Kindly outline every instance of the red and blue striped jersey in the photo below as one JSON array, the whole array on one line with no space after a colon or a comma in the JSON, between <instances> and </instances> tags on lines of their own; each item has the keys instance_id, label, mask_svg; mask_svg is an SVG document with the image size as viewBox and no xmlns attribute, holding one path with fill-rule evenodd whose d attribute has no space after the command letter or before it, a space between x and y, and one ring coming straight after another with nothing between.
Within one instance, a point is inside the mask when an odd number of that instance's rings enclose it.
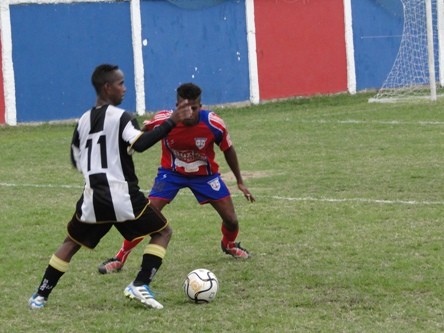
<instances>
[{"instance_id":1,"label":"red and blue striped jersey","mask_svg":"<svg viewBox=\"0 0 444 333\"><path fill-rule=\"evenodd\" d=\"M184 175L199 176L215 174L219 172L219 166L215 160L215 155L214 144L218 145L222 152L233 146L224 121L218 115L211 111L207 110L201 110L199 114L199 122L195 125L191 126L187 126L181 123L177 124L162 141L162 146L161 167L165 169L174 171ZM169 110L164 110L156 113L152 119L144 122L145 129L150 130L167 120L171 115L173 111Z\"/></svg>"}]
</instances>

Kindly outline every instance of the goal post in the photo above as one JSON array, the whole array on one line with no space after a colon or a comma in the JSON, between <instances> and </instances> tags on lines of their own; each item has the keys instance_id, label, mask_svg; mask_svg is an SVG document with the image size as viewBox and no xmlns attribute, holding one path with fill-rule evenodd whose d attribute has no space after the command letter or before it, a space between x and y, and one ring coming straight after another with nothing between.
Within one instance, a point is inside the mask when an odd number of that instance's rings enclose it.
<instances>
[{"instance_id":1,"label":"goal post","mask_svg":"<svg viewBox=\"0 0 444 333\"><path fill-rule=\"evenodd\" d=\"M442 54L441 49L444 45L441 41L444 36L443 16L442 16L444 0L401 0L403 8L404 19L403 30L399 50L393 65L387 77L382 86L374 97L369 99L369 102L390 102L407 101L421 99L428 99L434 101L437 99L437 84L436 82L438 70L441 86L444 82L443 74L440 68Z\"/></svg>"},{"instance_id":2,"label":"goal post","mask_svg":"<svg viewBox=\"0 0 444 333\"><path fill-rule=\"evenodd\" d=\"M444 64L444 0L438 0L437 3L437 25L438 47L438 63L440 64ZM439 70L439 83L441 87L444 87L444 70Z\"/></svg>"},{"instance_id":3,"label":"goal post","mask_svg":"<svg viewBox=\"0 0 444 333\"><path fill-rule=\"evenodd\" d=\"M434 45L433 23L432 6L432 0L425 0L426 14L426 20L427 42L428 64L429 75L430 97L431 101L436 101L437 97L436 92L436 79L435 68Z\"/></svg>"}]
</instances>

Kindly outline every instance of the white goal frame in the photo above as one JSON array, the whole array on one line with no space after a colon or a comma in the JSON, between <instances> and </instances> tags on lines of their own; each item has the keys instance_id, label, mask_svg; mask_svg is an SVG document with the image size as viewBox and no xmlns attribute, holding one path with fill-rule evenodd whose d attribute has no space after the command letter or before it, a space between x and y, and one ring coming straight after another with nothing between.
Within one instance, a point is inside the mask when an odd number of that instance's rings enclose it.
<instances>
[{"instance_id":1,"label":"white goal frame","mask_svg":"<svg viewBox=\"0 0 444 333\"><path fill-rule=\"evenodd\" d=\"M444 0L425 0L401 0L404 12L404 19L403 32L399 50L392 68L382 86L374 97L369 99L369 102L393 102L419 100L428 99L432 101L437 101L437 90L436 73L435 68L439 69L439 85L444 86L444 66L442 69L440 64L444 64L444 54L443 50L444 46ZM406 54L410 55L414 50L409 50L416 37L419 40L423 39L425 35L417 35L411 34L412 28L409 24L413 24L407 15L411 14L412 8L409 6L425 6L420 9L425 11L425 22L426 36L426 44L427 59L421 59L423 62L423 76L419 80L424 82L418 82L418 78L417 73L410 78L407 76L412 73L405 73L406 67L411 66L412 72L418 71L416 67L417 63L407 63L410 59L403 58ZM436 38L438 49L437 56L434 47L435 36L434 33L435 27L437 32ZM400 78L404 74L408 78ZM437 20L434 26L434 16ZM435 16L432 10L436 9Z\"/></svg>"}]
</instances>

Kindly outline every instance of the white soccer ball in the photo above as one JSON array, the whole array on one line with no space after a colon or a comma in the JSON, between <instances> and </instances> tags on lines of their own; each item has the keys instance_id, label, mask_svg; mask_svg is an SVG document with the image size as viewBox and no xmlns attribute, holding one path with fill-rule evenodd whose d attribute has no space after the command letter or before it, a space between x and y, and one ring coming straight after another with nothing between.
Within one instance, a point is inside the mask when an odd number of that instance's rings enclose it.
<instances>
[{"instance_id":1,"label":"white soccer ball","mask_svg":"<svg viewBox=\"0 0 444 333\"><path fill-rule=\"evenodd\" d=\"M219 283L217 278L214 273L206 269L201 268L191 271L187 276L183 284L183 289L187 298L191 301L195 303L208 303L215 299L219 287Z\"/></svg>"}]
</instances>

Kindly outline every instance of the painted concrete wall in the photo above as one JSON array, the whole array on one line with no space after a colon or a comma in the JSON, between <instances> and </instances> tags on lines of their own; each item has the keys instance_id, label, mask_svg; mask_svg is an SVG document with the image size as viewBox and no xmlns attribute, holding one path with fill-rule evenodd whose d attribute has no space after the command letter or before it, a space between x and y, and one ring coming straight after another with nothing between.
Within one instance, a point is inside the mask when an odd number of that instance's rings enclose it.
<instances>
[{"instance_id":1,"label":"painted concrete wall","mask_svg":"<svg viewBox=\"0 0 444 333\"><path fill-rule=\"evenodd\" d=\"M77 118L96 100L90 79L91 73L99 63L118 63L125 73L128 92L124 104L124 108L133 109L135 104L131 33L129 4L122 2L117 3L81 4L72 4L11 6L11 25L13 45L13 55L16 90L17 122L43 121L61 119Z\"/></svg>"},{"instance_id":2,"label":"painted concrete wall","mask_svg":"<svg viewBox=\"0 0 444 333\"><path fill-rule=\"evenodd\" d=\"M131 31L131 3L127 1L103 2L98 1L75 3L82 0L43 0L52 2L43 4L9 5L11 23L16 114L18 122L41 121L76 118L94 101L94 92L90 83L91 72L97 64L106 62L119 64L125 73L128 92L122 107L130 111L136 111L134 48ZM204 87L204 104L217 104L248 101L250 97L250 85L246 20L245 0L142 0L140 4L144 91L145 109L155 110L174 106L174 89L181 83L191 81ZM256 51L253 55L257 61L260 100L341 92L347 91L347 63L345 43L344 0L254 0ZM403 22L401 0L351 0L356 90L379 88L387 76L398 52ZM5 122L5 102L3 92L0 98L0 124ZM5 87L0 76L0 89Z\"/></svg>"},{"instance_id":3,"label":"painted concrete wall","mask_svg":"<svg viewBox=\"0 0 444 333\"><path fill-rule=\"evenodd\" d=\"M352 1L354 45L355 49L356 78L357 90L369 89L373 89L381 87L391 68L397 55L401 39L403 27L403 10L401 0L356 0Z\"/></svg>"},{"instance_id":4,"label":"painted concrete wall","mask_svg":"<svg viewBox=\"0 0 444 333\"><path fill-rule=\"evenodd\" d=\"M131 34L130 9L128 2L112 3L80 3L10 6L18 122L43 121L58 119L77 118L94 100L94 93L90 84L90 75L95 65L106 62L119 64L126 74L127 95L122 107L135 112L133 49ZM203 86L205 103L212 104L246 101L249 97L248 59L246 38L245 5L242 1L213 1L212 5L191 9L181 4L176 5L166 1L141 1L143 57L145 70L146 108L150 110L173 107L176 87L181 83L192 81Z\"/></svg>"},{"instance_id":5,"label":"painted concrete wall","mask_svg":"<svg viewBox=\"0 0 444 333\"><path fill-rule=\"evenodd\" d=\"M183 82L194 82L203 88L203 103L208 104L219 104L249 100L249 82L246 31L245 5L243 1L224 1L208 7L196 9L183 8L165 1L142 1L141 6L142 24L143 58L145 73L146 106L148 110L152 110L175 107L175 89Z\"/></svg>"}]
</instances>

